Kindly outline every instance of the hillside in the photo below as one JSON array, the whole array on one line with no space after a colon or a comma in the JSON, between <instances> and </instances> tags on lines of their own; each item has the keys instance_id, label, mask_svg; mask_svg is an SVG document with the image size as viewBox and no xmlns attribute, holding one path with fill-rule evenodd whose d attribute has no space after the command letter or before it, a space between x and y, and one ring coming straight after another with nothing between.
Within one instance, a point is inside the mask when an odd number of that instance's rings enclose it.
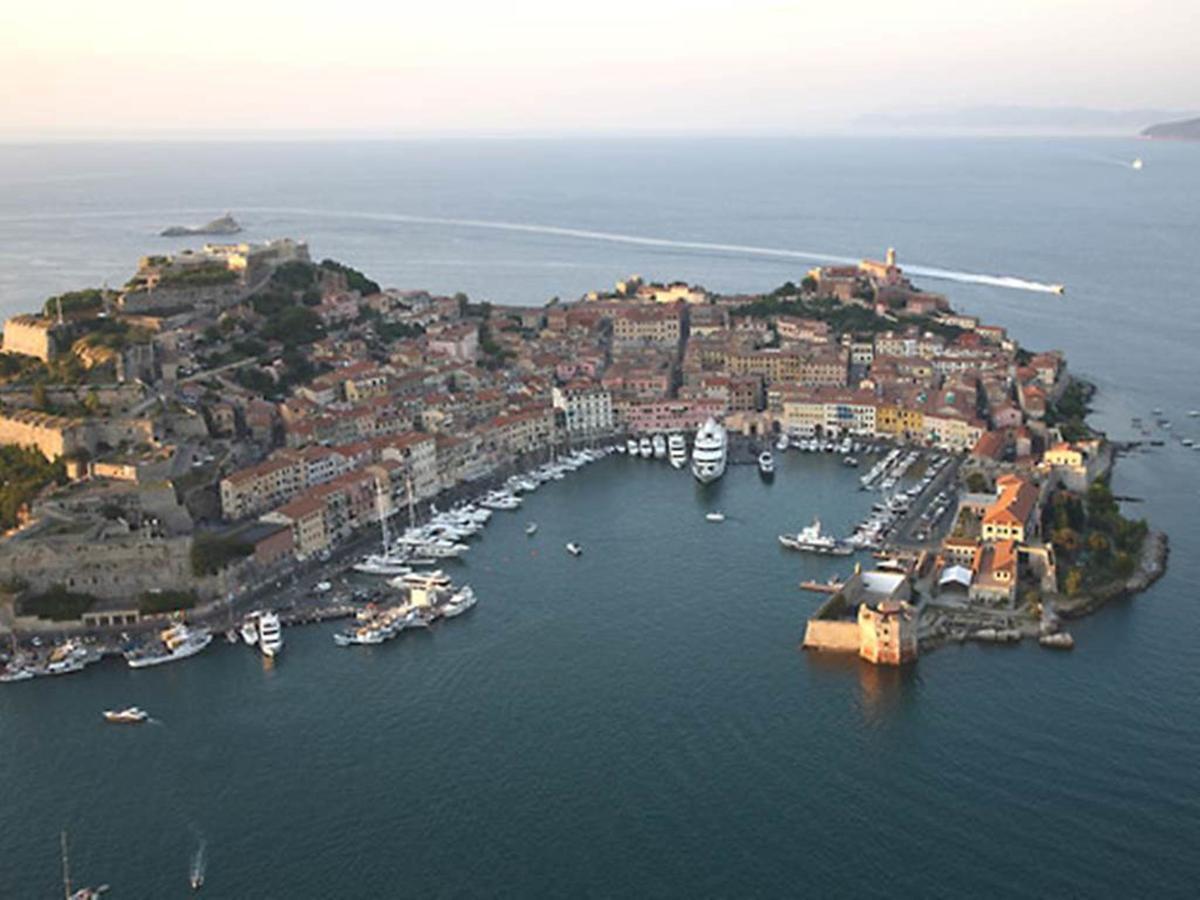
<instances>
[{"instance_id":1,"label":"hillside","mask_svg":"<svg viewBox=\"0 0 1200 900\"><path fill-rule=\"evenodd\" d=\"M1156 124L1145 129L1141 132L1141 136L1155 139L1200 141L1200 118L1181 120Z\"/></svg>"}]
</instances>

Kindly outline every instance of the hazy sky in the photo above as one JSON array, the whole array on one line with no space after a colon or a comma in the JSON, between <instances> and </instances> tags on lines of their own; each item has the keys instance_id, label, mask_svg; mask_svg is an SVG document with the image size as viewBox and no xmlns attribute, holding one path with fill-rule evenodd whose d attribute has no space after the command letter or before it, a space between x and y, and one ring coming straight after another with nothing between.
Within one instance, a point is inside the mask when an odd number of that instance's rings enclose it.
<instances>
[{"instance_id":1,"label":"hazy sky","mask_svg":"<svg viewBox=\"0 0 1200 900\"><path fill-rule=\"evenodd\" d=\"M363 134L629 132L791 132L837 128L861 112L989 105L1200 108L1200 60L1196 0L826 0L811 2L630 0L506 2L346 0L188 4L146 0L7 0L0 4L0 134L9 136L126 135L182 130L206 133L322 131Z\"/></svg>"}]
</instances>

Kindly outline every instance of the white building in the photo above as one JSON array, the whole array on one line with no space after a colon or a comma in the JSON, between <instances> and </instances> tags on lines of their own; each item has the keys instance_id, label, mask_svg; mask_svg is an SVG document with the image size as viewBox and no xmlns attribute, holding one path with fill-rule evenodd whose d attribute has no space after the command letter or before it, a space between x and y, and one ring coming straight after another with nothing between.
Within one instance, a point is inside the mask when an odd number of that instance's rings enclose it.
<instances>
[{"instance_id":1,"label":"white building","mask_svg":"<svg viewBox=\"0 0 1200 900\"><path fill-rule=\"evenodd\" d=\"M552 393L553 405L564 413L566 429L570 437L589 437L612 433L614 422L611 393L600 385L592 382L574 381L563 387L555 387Z\"/></svg>"}]
</instances>

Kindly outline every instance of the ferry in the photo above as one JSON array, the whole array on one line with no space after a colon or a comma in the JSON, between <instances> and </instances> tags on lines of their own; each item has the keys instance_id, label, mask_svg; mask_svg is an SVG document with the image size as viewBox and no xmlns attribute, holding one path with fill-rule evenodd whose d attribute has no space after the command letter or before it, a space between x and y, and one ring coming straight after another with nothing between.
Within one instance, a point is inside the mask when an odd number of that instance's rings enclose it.
<instances>
[{"instance_id":1,"label":"ferry","mask_svg":"<svg viewBox=\"0 0 1200 900\"><path fill-rule=\"evenodd\" d=\"M278 615L272 612L265 612L258 618L259 647L264 656L271 658L275 657L282 648L283 644L281 625Z\"/></svg>"},{"instance_id":2,"label":"ferry","mask_svg":"<svg viewBox=\"0 0 1200 900\"><path fill-rule=\"evenodd\" d=\"M830 536L822 534L820 520L815 518L813 523L794 535L779 535L779 541L786 548L800 551L811 552L827 555L850 555L853 551L853 547L848 544Z\"/></svg>"},{"instance_id":3,"label":"ferry","mask_svg":"<svg viewBox=\"0 0 1200 900\"><path fill-rule=\"evenodd\" d=\"M196 655L207 647L212 641L212 635L207 629L191 629L181 622L162 631L159 637L160 646L131 651L124 655L130 668L145 668L184 659Z\"/></svg>"},{"instance_id":4,"label":"ferry","mask_svg":"<svg viewBox=\"0 0 1200 900\"><path fill-rule=\"evenodd\" d=\"M668 445L669 459L672 466L677 469L683 468L687 462L687 450L686 441L682 434L678 433L672 433L668 439Z\"/></svg>"},{"instance_id":5,"label":"ferry","mask_svg":"<svg viewBox=\"0 0 1200 900\"><path fill-rule=\"evenodd\" d=\"M118 724L138 724L143 723L148 720L150 714L136 706L132 706L121 710L105 710L102 715L107 722Z\"/></svg>"},{"instance_id":6,"label":"ferry","mask_svg":"<svg viewBox=\"0 0 1200 900\"><path fill-rule=\"evenodd\" d=\"M765 479L769 480L774 477L775 467L773 457L770 451L765 451L758 456L758 466L760 475Z\"/></svg>"},{"instance_id":7,"label":"ferry","mask_svg":"<svg viewBox=\"0 0 1200 900\"><path fill-rule=\"evenodd\" d=\"M709 483L722 477L725 471L727 459L727 434L725 428L710 417L697 432L693 447L692 458L692 470L694 477L702 483Z\"/></svg>"}]
</instances>

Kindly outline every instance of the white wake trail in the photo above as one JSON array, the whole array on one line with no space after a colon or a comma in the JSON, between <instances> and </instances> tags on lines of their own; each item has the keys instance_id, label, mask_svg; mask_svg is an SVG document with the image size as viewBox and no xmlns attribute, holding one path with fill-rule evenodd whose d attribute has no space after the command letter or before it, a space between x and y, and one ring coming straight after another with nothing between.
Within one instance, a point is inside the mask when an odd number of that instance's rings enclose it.
<instances>
[{"instance_id":1,"label":"white wake trail","mask_svg":"<svg viewBox=\"0 0 1200 900\"><path fill-rule=\"evenodd\" d=\"M816 251L765 247L752 245L680 240L615 232L498 220L425 216L400 213L377 213L299 208L261 207L245 209L250 212L311 216L332 216L386 222L480 229L544 235L658 248L692 250L853 265L860 261L853 257ZM1036 292L1057 293L1057 286L1012 276L962 272L927 266L906 264L903 268L908 273L926 278Z\"/></svg>"}]
</instances>

